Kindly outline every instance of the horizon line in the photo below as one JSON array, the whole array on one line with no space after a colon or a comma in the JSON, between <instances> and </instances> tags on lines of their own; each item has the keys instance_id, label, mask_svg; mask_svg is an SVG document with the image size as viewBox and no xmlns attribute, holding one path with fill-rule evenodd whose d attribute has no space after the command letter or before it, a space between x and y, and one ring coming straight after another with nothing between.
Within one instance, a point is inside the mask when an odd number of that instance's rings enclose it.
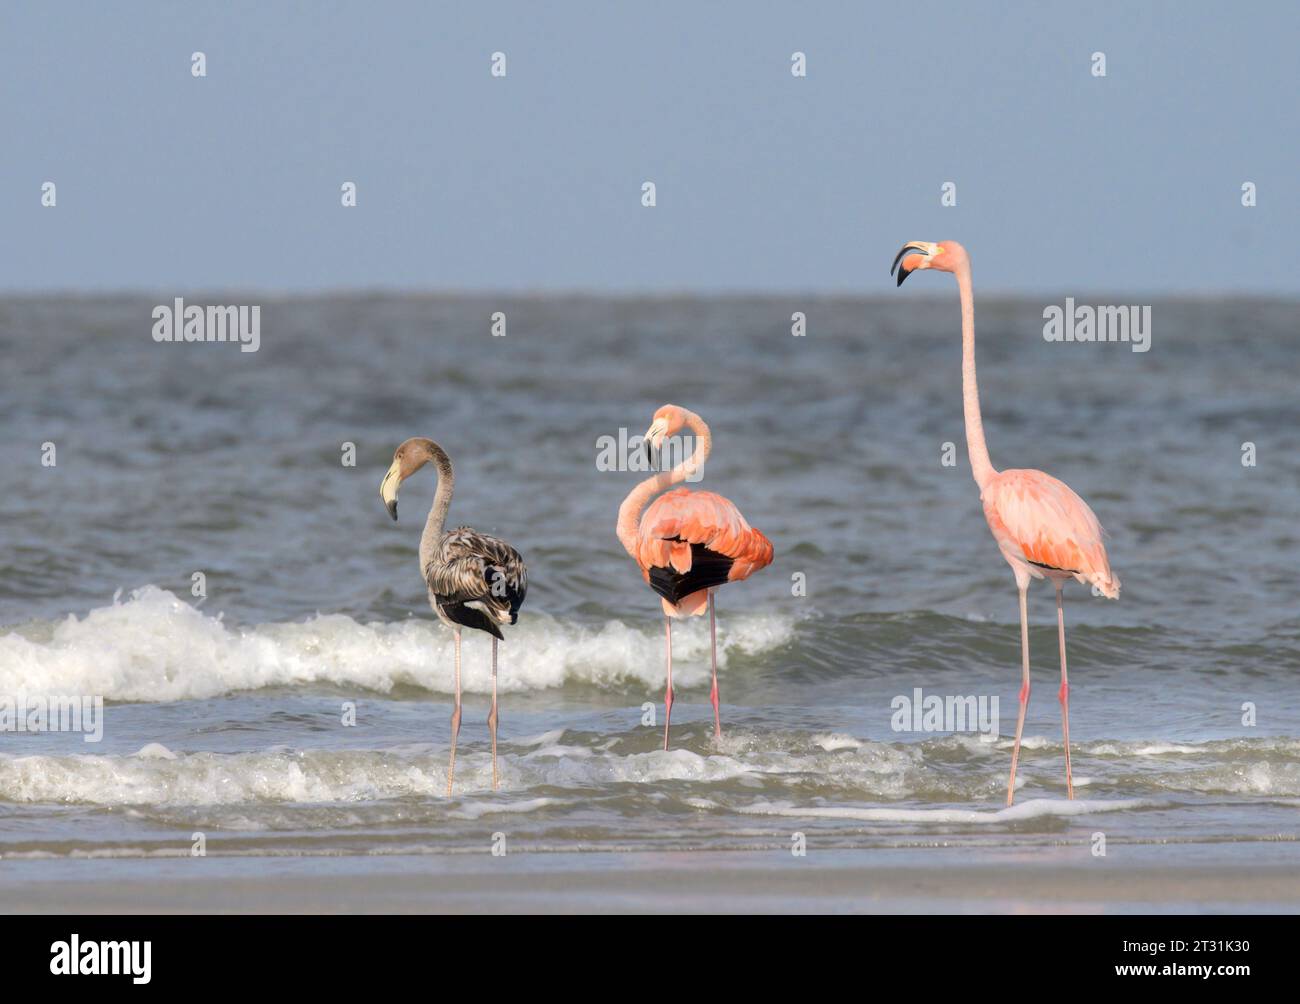
<instances>
[{"instance_id":1,"label":"horizon line","mask_svg":"<svg viewBox=\"0 0 1300 1004\"><path fill-rule=\"evenodd\" d=\"M671 287L643 289L632 287L446 287L373 284L329 287L233 285L189 286L182 294L170 293L170 297L227 295L264 296L285 300L390 296L435 299L501 297L535 299L685 300L736 299L778 300L798 298L825 299L892 299L892 291L871 291L861 287L785 289ZM1195 301L1223 301L1246 300L1300 303L1300 292L1272 290L1139 290L1104 291L1108 301L1142 299L1179 299ZM0 288L0 299L156 299L162 291L157 287L98 287ZM1100 289L1030 291L987 288L980 291L980 299L1022 300L1049 297L1095 298L1104 295ZM944 295L940 290L909 291L910 299L931 299Z\"/></svg>"}]
</instances>

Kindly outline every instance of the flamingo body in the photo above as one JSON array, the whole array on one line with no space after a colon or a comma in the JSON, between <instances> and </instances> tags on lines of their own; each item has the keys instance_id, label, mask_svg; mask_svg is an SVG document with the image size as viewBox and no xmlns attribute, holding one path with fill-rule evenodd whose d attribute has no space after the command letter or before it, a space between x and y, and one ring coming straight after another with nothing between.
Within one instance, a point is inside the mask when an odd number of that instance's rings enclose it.
<instances>
[{"instance_id":1,"label":"flamingo body","mask_svg":"<svg viewBox=\"0 0 1300 1004\"><path fill-rule=\"evenodd\" d=\"M670 616L702 615L707 605L707 590L731 581L742 580L770 563L774 554L771 542L759 531L752 528L733 502L715 493L679 488L661 495L647 508L638 529L634 556L648 585L662 598L665 613Z\"/></svg>"},{"instance_id":2,"label":"flamingo body","mask_svg":"<svg viewBox=\"0 0 1300 1004\"><path fill-rule=\"evenodd\" d=\"M714 592L721 584L744 579L773 561L773 545L762 533L750 526L733 502L718 494L675 486L700 472L711 451L711 433L701 416L674 405L665 405L656 411L652 424L643 437L647 456L680 430L688 426L697 441L691 456L670 470L658 473L637 484L620 505L616 530L619 541L636 562L644 579L660 598L664 613L666 670L664 747L667 751L673 698L672 649L672 620L677 617L702 615L707 608L710 622L711 702L714 714L715 738L721 738Z\"/></svg>"},{"instance_id":3,"label":"flamingo body","mask_svg":"<svg viewBox=\"0 0 1300 1004\"><path fill-rule=\"evenodd\" d=\"M1087 503L1063 482L1039 470L1011 469L993 473L982 488L981 499L987 521L1000 550L1013 568L1036 578L1071 576L1085 585L1091 585L1108 598L1118 598L1120 582L1111 570L1103 541L1104 532L1096 516Z\"/></svg>"}]
</instances>

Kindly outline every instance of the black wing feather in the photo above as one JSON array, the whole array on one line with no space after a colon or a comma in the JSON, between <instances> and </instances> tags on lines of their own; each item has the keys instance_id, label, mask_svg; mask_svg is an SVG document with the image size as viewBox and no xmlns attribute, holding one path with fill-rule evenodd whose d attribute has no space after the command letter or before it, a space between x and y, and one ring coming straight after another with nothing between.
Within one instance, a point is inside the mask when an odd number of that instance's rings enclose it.
<instances>
[{"instance_id":1,"label":"black wing feather","mask_svg":"<svg viewBox=\"0 0 1300 1004\"><path fill-rule=\"evenodd\" d=\"M734 562L733 558L712 550L700 543L691 543L692 565L689 572L682 574L670 567L652 566L649 570L649 584L656 593L674 605L693 593L726 583Z\"/></svg>"},{"instance_id":2,"label":"black wing feather","mask_svg":"<svg viewBox=\"0 0 1300 1004\"><path fill-rule=\"evenodd\" d=\"M450 620L465 627L481 630L491 634L499 640L505 640L496 622L481 610L467 606L460 602L444 602L438 598L438 609Z\"/></svg>"}]
</instances>

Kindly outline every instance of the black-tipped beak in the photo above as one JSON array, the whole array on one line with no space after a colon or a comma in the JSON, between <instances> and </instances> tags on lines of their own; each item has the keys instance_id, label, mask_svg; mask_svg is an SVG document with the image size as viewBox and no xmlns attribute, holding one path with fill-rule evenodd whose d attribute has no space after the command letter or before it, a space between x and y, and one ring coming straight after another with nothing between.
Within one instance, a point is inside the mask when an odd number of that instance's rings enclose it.
<instances>
[{"instance_id":1,"label":"black-tipped beak","mask_svg":"<svg viewBox=\"0 0 1300 1004\"><path fill-rule=\"evenodd\" d=\"M397 512L397 500L394 499L386 503L386 508L389 514L394 521L397 521L398 517Z\"/></svg>"},{"instance_id":2,"label":"black-tipped beak","mask_svg":"<svg viewBox=\"0 0 1300 1004\"><path fill-rule=\"evenodd\" d=\"M645 458L651 470L657 472L660 466L658 460L657 452L654 448L651 440L648 436L643 439L643 449Z\"/></svg>"},{"instance_id":3,"label":"black-tipped beak","mask_svg":"<svg viewBox=\"0 0 1300 1004\"><path fill-rule=\"evenodd\" d=\"M928 252L912 243L903 246L897 254L889 271L892 276L897 269L897 278L896 287L901 286L907 277L913 270L901 269L900 264L905 257L912 253L920 254L928 257Z\"/></svg>"}]
</instances>

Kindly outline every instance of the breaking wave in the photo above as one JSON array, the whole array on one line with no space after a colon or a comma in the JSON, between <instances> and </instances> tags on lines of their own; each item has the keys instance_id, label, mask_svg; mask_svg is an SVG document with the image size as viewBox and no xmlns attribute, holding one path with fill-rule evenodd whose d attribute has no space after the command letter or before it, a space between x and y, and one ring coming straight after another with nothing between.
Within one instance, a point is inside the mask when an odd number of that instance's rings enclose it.
<instances>
[{"instance_id":1,"label":"breaking wave","mask_svg":"<svg viewBox=\"0 0 1300 1004\"><path fill-rule=\"evenodd\" d=\"M92 694L119 701L157 702L209 698L237 691L324 684L387 692L404 685L442 693L451 693L453 644L450 632L431 619L363 623L343 614L321 614L302 622L233 627L151 584L83 616L29 625L0 636L0 695ZM657 630L630 627L614 619L594 628L564 623L541 613L530 613L512 630L501 648L500 690L521 693L576 684L605 688L663 685L661 638ZM795 620L769 614L737 615L719 625L719 664L725 666L729 655L759 653L783 646L793 638ZM675 654L682 658L676 677L682 686L697 686L707 680L707 631L692 623L674 635ZM487 636L468 631L463 639L462 686L469 693L491 692Z\"/></svg>"}]
</instances>

